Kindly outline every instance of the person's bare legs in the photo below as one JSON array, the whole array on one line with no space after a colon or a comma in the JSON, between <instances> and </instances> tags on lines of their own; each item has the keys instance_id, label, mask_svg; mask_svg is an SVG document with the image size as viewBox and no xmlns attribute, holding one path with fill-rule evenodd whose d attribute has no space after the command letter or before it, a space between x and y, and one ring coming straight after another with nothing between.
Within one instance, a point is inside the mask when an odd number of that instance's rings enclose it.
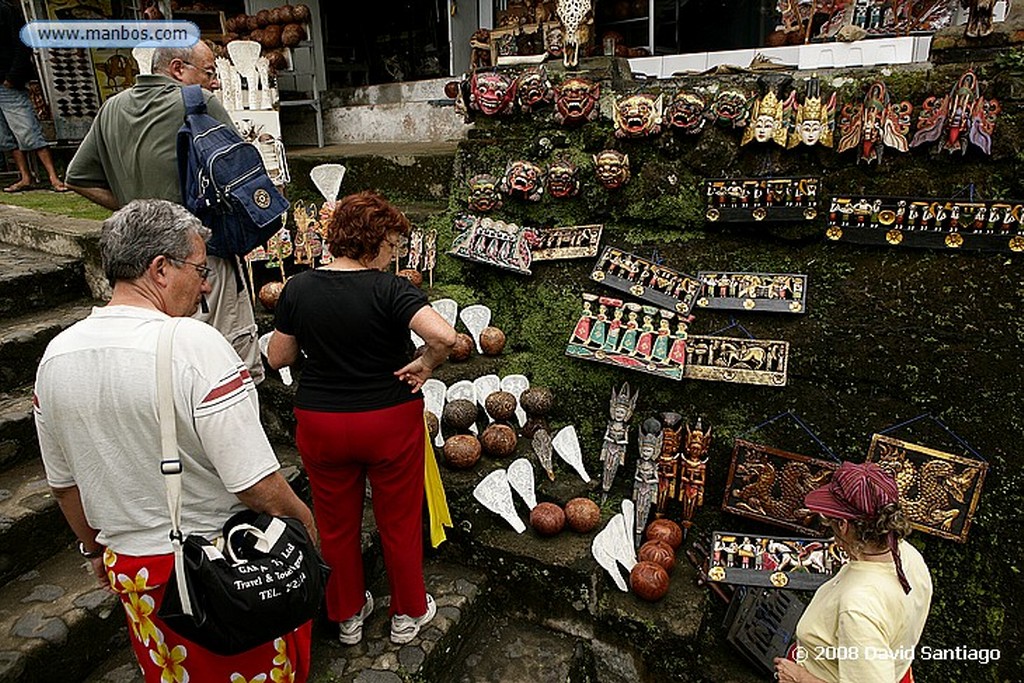
<instances>
[{"instance_id":1,"label":"person's bare legs","mask_svg":"<svg viewBox=\"0 0 1024 683\"><path fill-rule=\"evenodd\" d=\"M69 189L59 177L56 172L50 151L48 147L41 147L35 151L47 172L52 189L58 192L65 192Z\"/></svg>"},{"instance_id":2,"label":"person's bare legs","mask_svg":"<svg viewBox=\"0 0 1024 683\"><path fill-rule=\"evenodd\" d=\"M3 190L6 192L17 192L27 188L32 184L32 177L29 170L27 159L25 153L15 148L11 152L20 175L20 179Z\"/></svg>"}]
</instances>

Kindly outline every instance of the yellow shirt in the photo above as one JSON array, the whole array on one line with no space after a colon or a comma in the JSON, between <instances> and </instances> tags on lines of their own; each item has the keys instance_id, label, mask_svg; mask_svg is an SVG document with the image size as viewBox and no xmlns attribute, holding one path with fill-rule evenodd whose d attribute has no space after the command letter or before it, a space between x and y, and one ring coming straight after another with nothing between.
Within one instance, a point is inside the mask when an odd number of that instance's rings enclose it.
<instances>
[{"instance_id":1,"label":"yellow shirt","mask_svg":"<svg viewBox=\"0 0 1024 683\"><path fill-rule=\"evenodd\" d=\"M929 571L920 553L904 540L899 545L904 572L913 590L905 595L897 577L894 564L890 562L850 561L833 578L818 588L797 626L796 635L802 650L797 653L798 661L812 674L830 683L897 683L909 668L928 615L932 593L932 583Z\"/></svg>"}]
</instances>

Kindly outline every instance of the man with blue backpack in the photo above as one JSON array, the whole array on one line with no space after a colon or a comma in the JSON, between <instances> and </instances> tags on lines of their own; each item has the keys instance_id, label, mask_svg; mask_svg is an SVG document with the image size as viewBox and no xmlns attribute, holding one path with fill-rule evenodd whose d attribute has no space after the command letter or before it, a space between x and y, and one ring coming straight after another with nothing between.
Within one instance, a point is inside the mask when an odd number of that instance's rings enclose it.
<instances>
[{"instance_id":1,"label":"man with blue backpack","mask_svg":"<svg viewBox=\"0 0 1024 683\"><path fill-rule=\"evenodd\" d=\"M69 166L65 180L72 190L113 211L135 199L156 198L184 204L213 230L208 279L212 289L207 301L208 310L202 310L193 316L212 325L224 335L248 367L253 381L259 383L264 377L252 304L245 287L239 256L245 254L237 244L218 251L212 246L225 231L219 228L225 217L234 218L233 209L245 216L244 206L221 211L208 200L205 216L196 197L183 197L183 185L180 175L185 170L185 187L196 184L195 160L188 144L183 145L186 158L179 160L179 132L186 121L185 87L192 85L191 105L205 110L204 121L212 116L213 124L223 124L221 133L235 130L228 113L211 92L219 88L213 51L202 41L189 48L156 48L152 60L152 74L139 74L133 87L106 100ZM249 193L250 206L256 209L279 210L278 217L288 206L279 193L246 186L246 179L239 178ZM187 129L184 143L194 140L194 129ZM243 177L246 173L233 164L231 170ZM226 199L227 193L216 190L218 195Z\"/></svg>"}]
</instances>

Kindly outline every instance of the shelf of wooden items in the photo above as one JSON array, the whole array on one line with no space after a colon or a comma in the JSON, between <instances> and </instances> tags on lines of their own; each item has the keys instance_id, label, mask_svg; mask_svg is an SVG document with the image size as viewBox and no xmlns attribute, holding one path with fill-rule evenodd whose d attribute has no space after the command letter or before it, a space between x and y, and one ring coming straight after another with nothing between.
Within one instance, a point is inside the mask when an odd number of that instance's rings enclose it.
<instances>
[{"instance_id":1,"label":"shelf of wooden items","mask_svg":"<svg viewBox=\"0 0 1024 683\"><path fill-rule=\"evenodd\" d=\"M173 20L184 21L189 21L197 25L200 31L200 35L202 39L221 40L227 31L224 12L220 11L178 11L173 14Z\"/></svg>"}]
</instances>

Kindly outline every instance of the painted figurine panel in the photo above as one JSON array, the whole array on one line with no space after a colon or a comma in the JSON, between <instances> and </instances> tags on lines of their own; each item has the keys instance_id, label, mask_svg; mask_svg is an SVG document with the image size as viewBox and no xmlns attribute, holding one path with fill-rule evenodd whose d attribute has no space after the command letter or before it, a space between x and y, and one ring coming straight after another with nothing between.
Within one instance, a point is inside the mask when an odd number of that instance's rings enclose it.
<instances>
[{"instance_id":1,"label":"painted figurine panel","mask_svg":"<svg viewBox=\"0 0 1024 683\"><path fill-rule=\"evenodd\" d=\"M722 506L723 510L748 518L769 523L803 534L818 536L830 535L830 530L822 528L816 515L802 508L804 497L811 490L829 482L839 463L789 452L737 438L734 445Z\"/></svg>"},{"instance_id":2,"label":"painted figurine panel","mask_svg":"<svg viewBox=\"0 0 1024 683\"><path fill-rule=\"evenodd\" d=\"M988 468L988 462L963 457L879 434L874 434L866 460L874 462L894 476L898 486L902 508L914 528L930 534L960 542L966 542Z\"/></svg>"},{"instance_id":3,"label":"painted figurine panel","mask_svg":"<svg viewBox=\"0 0 1024 683\"><path fill-rule=\"evenodd\" d=\"M806 312L807 276L803 274L711 271L699 271L697 276L702 286L701 293L696 302L697 307L713 310L736 310L778 312L799 314Z\"/></svg>"},{"instance_id":4,"label":"painted figurine panel","mask_svg":"<svg viewBox=\"0 0 1024 683\"><path fill-rule=\"evenodd\" d=\"M830 240L898 246L1019 252L1024 251L1024 204L1021 200L995 201L977 201L943 200L901 197L869 197L852 195L832 197L828 214L826 235Z\"/></svg>"},{"instance_id":5,"label":"painted figurine panel","mask_svg":"<svg viewBox=\"0 0 1024 683\"><path fill-rule=\"evenodd\" d=\"M707 179L703 182L706 205L706 218L712 222L764 222L804 220L813 220L817 215L819 183L818 178L803 177L799 178L731 178Z\"/></svg>"},{"instance_id":6,"label":"painted figurine panel","mask_svg":"<svg viewBox=\"0 0 1024 683\"><path fill-rule=\"evenodd\" d=\"M604 363L676 380L682 379L687 345L687 321L678 317L675 312L584 292L582 300L582 309L571 334L566 351L567 356Z\"/></svg>"},{"instance_id":7,"label":"painted figurine panel","mask_svg":"<svg viewBox=\"0 0 1024 683\"><path fill-rule=\"evenodd\" d=\"M803 590L813 590L829 579L847 561L847 557L832 539L746 535L728 532L717 531L712 533L712 550L708 578L712 581L732 584Z\"/></svg>"},{"instance_id":8,"label":"painted figurine panel","mask_svg":"<svg viewBox=\"0 0 1024 683\"><path fill-rule=\"evenodd\" d=\"M591 273L591 279L655 305L668 308L682 315L689 314L700 291L700 279L614 247L606 246Z\"/></svg>"},{"instance_id":9,"label":"painted figurine panel","mask_svg":"<svg viewBox=\"0 0 1024 683\"><path fill-rule=\"evenodd\" d=\"M787 383L789 342L784 341L697 335L691 335L686 350L684 378L760 385L783 386Z\"/></svg>"},{"instance_id":10,"label":"painted figurine panel","mask_svg":"<svg viewBox=\"0 0 1024 683\"><path fill-rule=\"evenodd\" d=\"M530 267L532 258L528 241L534 238L532 229L486 218L463 215L455 219L453 244L449 250L451 255L513 271L522 274L531 274Z\"/></svg>"},{"instance_id":11,"label":"painted figurine panel","mask_svg":"<svg viewBox=\"0 0 1024 683\"><path fill-rule=\"evenodd\" d=\"M600 241L603 230L603 224L586 225L539 229L535 231L535 238L530 244L533 261L542 261L593 257L597 255Z\"/></svg>"}]
</instances>

